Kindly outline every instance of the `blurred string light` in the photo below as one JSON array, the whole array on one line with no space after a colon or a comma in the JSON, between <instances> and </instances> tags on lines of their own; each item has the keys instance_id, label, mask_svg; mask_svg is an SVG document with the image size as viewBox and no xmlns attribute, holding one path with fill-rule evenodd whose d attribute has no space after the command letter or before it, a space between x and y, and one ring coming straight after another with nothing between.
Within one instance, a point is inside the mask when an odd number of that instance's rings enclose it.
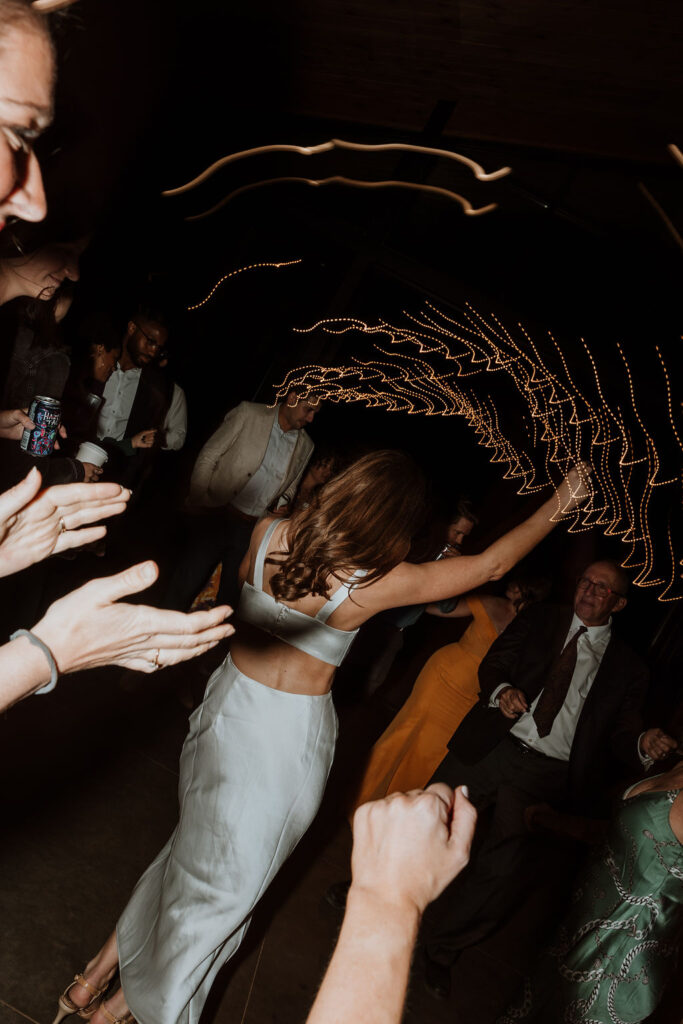
<instances>
[{"instance_id":1,"label":"blurred string light","mask_svg":"<svg viewBox=\"0 0 683 1024\"><path fill-rule=\"evenodd\" d=\"M277 389L278 400L291 388L319 391L323 400L341 403L361 402L370 407L416 415L461 416L474 432L478 444L489 450L490 461L504 466L504 477L517 480L519 495L557 485L571 467L589 460L594 469L587 485L589 499L579 508L568 512L558 504L555 518L568 518L570 533L599 528L608 536L618 536L628 550L621 564L636 571L635 585L660 588L659 601L673 601L683 597L671 512L680 506L681 477L664 474L659 446L644 413L632 368L620 343L609 370L610 389L621 387L623 404L608 398L597 360L586 339L572 349L571 362L558 340L549 334L546 346L539 345L519 323L517 336L495 316L485 317L468 304L456 320L428 301L418 314L404 312L400 324L381 320L373 325L359 318L328 318L298 332L322 331L336 336L354 332L372 336L374 354L337 366L312 364L290 371ZM649 398L659 381L667 413L665 445L683 449L674 415L670 376L660 349L656 346L658 373L644 381ZM512 439L501 418L502 403L485 387L488 374L498 374L513 387L521 402L514 415L522 441ZM666 507L666 550L656 549L653 538ZM506 399L505 410L515 408Z\"/></svg>"},{"instance_id":2,"label":"blurred string light","mask_svg":"<svg viewBox=\"0 0 683 1024\"><path fill-rule=\"evenodd\" d=\"M248 265L241 267L229 272L221 277L212 288L206 297L198 303L186 307L188 311L193 311L201 308L208 303L222 284L229 279L250 270L269 268L279 268L303 263L301 258L293 260L276 262L261 262Z\"/></svg>"},{"instance_id":3,"label":"blurred string light","mask_svg":"<svg viewBox=\"0 0 683 1024\"><path fill-rule=\"evenodd\" d=\"M230 192L211 208L198 214L190 215L185 218L189 223L209 217L217 212L238 195L268 185L282 183L295 183L313 186L322 186L330 184L338 184L361 189L378 189L395 188L435 194L456 202L460 205L466 215L477 216L494 211L498 205L494 203L475 208L466 198L450 189L395 179L369 181L351 178L339 175L334 175L324 178L316 179L297 176L281 176L247 184Z\"/></svg>"},{"instance_id":4,"label":"blurred string light","mask_svg":"<svg viewBox=\"0 0 683 1024\"><path fill-rule=\"evenodd\" d=\"M511 173L511 168L506 166L487 173L482 166L475 161L461 154L449 150L403 143L362 144L339 139L332 139L327 142L312 146L300 146L288 144L276 144L257 147L229 154L219 159L190 181L180 186L162 191L163 196L172 197L194 190L227 165L251 157L277 153L292 153L307 157L317 155L337 149L365 153L373 153L399 151L431 156L458 163L468 168L478 181L487 182L497 180ZM311 178L304 176L281 176L255 181L233 190L208 210L186 217L190 221L202 219L215 213L239 194L265 185L286 182L320 186L328 184L337 184L366 189L393 188L406 189L438 195L458 203L468 216L478 216L496 209L497 203L492 203L476 208L464 197L451 189L397 179L375 180L358 179L336 174L320 178Z\"/></svg>"}]
</instances>

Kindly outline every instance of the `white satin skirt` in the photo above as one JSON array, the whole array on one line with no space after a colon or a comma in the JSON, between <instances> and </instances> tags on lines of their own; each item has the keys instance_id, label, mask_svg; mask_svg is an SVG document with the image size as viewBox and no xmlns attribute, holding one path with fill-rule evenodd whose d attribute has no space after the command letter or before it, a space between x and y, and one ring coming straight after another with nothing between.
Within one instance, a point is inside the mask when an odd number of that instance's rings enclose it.
<instances>
[{"instance_id":1,"label":"white satin skirt","mask_svg":"<svg viewBox=\"0 0 683 1024\"><path fill-rule=\"evenodd\" d=\"M319 807L333 759L338 722L330 693L320 696L291 694L264 685L238 672L229 655L209 681L204 700L193 713L180 761L179 823L171 838L139 881L117 925L121 985L128 1005L139 1024L196 1024L216 974L240 946L256 904L315 817Z\"/></svg>"}]
</instances>

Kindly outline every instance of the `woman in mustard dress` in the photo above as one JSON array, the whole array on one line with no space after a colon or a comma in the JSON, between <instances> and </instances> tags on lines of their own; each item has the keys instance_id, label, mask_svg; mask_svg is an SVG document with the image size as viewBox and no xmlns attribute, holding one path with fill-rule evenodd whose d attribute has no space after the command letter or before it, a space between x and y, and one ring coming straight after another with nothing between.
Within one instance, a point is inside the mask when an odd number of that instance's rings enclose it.
<instances>
[{"instance_id":1,"label":"woman in mustard dress","mask_svg":"<svg viewBox=\"0 0 683 1024\"><path fill-rule=\"evenodd\" d=\"M447 753L447 743L465 716L477 701L479 689L478 678L479 665L493 642L512 620L522 607L547 595L549 587L546 580L527 581L517 577L508 584L504 597L473 593L459 599L453 610L443 613L436 604L428 606L428 611L441 617L454 618L472 617L471 622L458 642L444 646L430 657L419 674L409 698L372 749L354 806L384 797L393 792L424 788Z\"/></svg>"}]
</instances>

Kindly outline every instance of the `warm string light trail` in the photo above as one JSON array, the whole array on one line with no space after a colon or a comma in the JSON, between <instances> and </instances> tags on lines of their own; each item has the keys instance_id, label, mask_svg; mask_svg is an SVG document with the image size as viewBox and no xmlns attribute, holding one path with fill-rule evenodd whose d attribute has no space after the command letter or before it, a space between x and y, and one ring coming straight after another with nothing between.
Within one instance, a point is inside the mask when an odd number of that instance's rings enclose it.
<instances>
[{"instance_id":1,"label":"warm string light trail","mask_svg":"<svg viewBox=\"0 0 683 1024\"><path fill-rule=\"evenodd\" d=\"M290 153L308 157L336 150L352 151L367 154L385 152L407 152L435 157L457 163L468 168L478 181L489 182L497 180L511 173L511 168L506 166L487 173L482 166L475 161L461 154L449 150L403 143L362 144L339 139L333 139L315 146L300 146L288 144L276 144L257 147L229 154L219 159L190 181L180 186L163 191L162 196L171 197L186 193L200 186L221 169L235 162L253 157L277 153ZM406 189L438 195L458 203L468 216L477 216L497 209L497 203L492 203L476 208L464 197L451 189L398 179L376 180L359 179L336 174L319 178L311 178L304 176L280 176L251 182L230 192L209 209L186 218L190 221L202 219L212 215L238 195L265 185L285 182L321 186L328 184L337 184L366 189L393 188Z\"/></svg>"},{"instance_id":2,"label":"warm string light trail","mask_svg":"<svg viewBox=\"0 0 683 1024\"><path fill-rule=\"evenodd\" d=\"M201 301L187 307L187 311L193 311L202 307L208 303L222 284L229 279L250 270L268 268L278 268L295 265L302 263L302 259L294 259L294 260L275 262L261 262L248 265L236 269L224 275L219 279L205 298Z\"/></svg>"},{"instance_id":3,"label":"warm string light trail","mask_svg":"<svg viewBox=\"0 0 683 1024\"><path fill-rule=\"evenodd\" d=\"M675 419L671 382L660 348L656 346L655 374L647 377L648 396L656 385L661 387L661 404L667 411L663 435L661 419L655 432L648 424L634 372L620 343L605 367L584 338L569 350L549 333L544 343L534 340L520 323L513 332L495 316L485 317L468 304L456 319L429 302L417 314L404 311L398 324L382 320L372 324L357 318L328 318L298 332L322 331L334 335L361 334L371 336L373 353L338 366L308 365L290 371L277 389L279 399L292 387L317 390L324 400L347 403L361 402L370 407L412 414L462 417L495 463L501 464L506 478L517 480L519 494L536 492L559 482L571 466L587 461L593 465L587 502L569 513L558 504L556 518L568 518L570 533L599 528L608 536L618 536L628 550L621 564L638 572L634 581L640 587L658 587L660 602L683 598L683 576L676 550L681 503L681 477L665 470L663 451L683 449ZM666 523L666 540L656 546L652 537L661 523ZM494 391L505 391L504 401Z\"/></svg>"},{"instance_id":4,"label":"warm string light trail","mask_svg":"<svg viewBox=\"0 0 683 1024\"><path fill-rule=\"evenodd\" d=\"M487 173L481 165L467 157L449 150L402 143L362 144L339 139L332 139L327 142L307 147L285 144L275 144L252 148L227 155L221 158L192 180L178 187L164 191L162 195L173 196L189 191L206 181L221 168L231 163L254 156L278 152L288 152L306 156L316 155L336 149L340 149L367 153L372 152L402 151L434 156L457 162L468 167L477 179L483 181L497 180L511 173L511 167L504 167L492 172Z\"/></svg>"},{"instance_id":5,"label":"warm string light trail","mask_svg":"<svg viewBox=\"0 0 683 1024\"><path fill-rule=\"evenodd\" d=\"M331 184L338 184L361 189L378 189L393 188L416 191L439 195L451 201L457 202L467 216L478 216L497 209L497 204L493 203L476 208L464 197L458 193L446 188L394 179L371 181L350 178L338 175L334 175L326 178L317 179L295 176L282 176L251 183L238 188L229 193L211 208L201 213L184 218L189 222L204 219L216 213L238 195L266 185L282 183L295 183L313 186L323 186Z\"/></svg>"}]
</instances>

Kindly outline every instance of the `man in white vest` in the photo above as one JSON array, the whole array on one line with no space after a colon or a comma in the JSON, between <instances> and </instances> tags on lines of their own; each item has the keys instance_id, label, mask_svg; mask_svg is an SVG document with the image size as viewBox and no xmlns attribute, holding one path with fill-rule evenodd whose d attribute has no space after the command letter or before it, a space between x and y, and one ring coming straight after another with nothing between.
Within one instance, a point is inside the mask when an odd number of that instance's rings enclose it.
<instances>
[{"instance_id":1,"label":"man in white vest","mask_svg":"<svg viewBox=\"0 0 683 1024\"><path fill-rule=\"evenodd\" d=\"M237 573L255 523L270 509L284 508L293 498L314 446L304 427L312 422L320 407L320 397L291 390L280 405L274 407L244 401L228 412L223 422L201 449L193 470L187 504L190 520L189 536L176 563L166 598L166 605L184 610L208 578L217 563L222 562L219 603L236 604L238 593Z\"/></svg>"}]
</instances>

